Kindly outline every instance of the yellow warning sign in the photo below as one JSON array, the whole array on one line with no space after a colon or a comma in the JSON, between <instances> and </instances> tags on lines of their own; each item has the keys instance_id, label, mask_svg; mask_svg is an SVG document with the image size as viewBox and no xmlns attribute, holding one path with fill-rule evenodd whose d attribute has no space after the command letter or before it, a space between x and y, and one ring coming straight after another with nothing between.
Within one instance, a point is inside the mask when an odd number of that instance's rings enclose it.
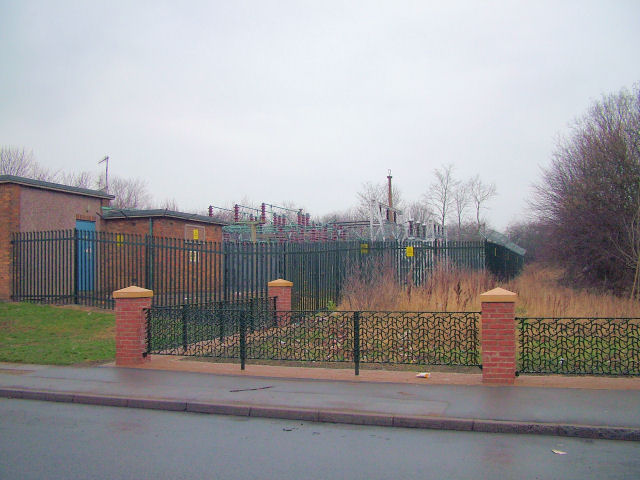
<instances>
[{"instance_id":1,"label":"yellow warning sign","mask_svg":"<svg viewBox=\"0 0 640 480\"><path fill-rule=\"evenodd\" d=\"M117 234L116 237L116 245L118 246L122 246L123 242L123 235L121 234Z\"/></svg>"},{"instance_id":2,"label":"yellow warning sign","mask_svg":"<svg viewBox=\"0 0 640 480\"><path fill-rule=\"evenodd\" d=\"M198 229L193 229L193 240L198 240L199 238L199 233Z\"/></svg>"},{"instance_id":3,"label":"yellow warning sign","mask_svg":"<svg viewBox=\"0 0 640 480\"><path fill-rule=\"evenodd\" d=\"M369 252L369 244L367 243L361 243L360 248L361 246L361 254L368 254Z\"/></svg>"},{"instance_id":4,"label":"yellow warning sign","mask_svg":"<svg viewBox=\"0 0 640 480\"><path fill-rule=\"evenodd\" d=\"M406 257L414 257L414 247L412 246L407 246L406 249Z\"/></svg>"}]
</instances>

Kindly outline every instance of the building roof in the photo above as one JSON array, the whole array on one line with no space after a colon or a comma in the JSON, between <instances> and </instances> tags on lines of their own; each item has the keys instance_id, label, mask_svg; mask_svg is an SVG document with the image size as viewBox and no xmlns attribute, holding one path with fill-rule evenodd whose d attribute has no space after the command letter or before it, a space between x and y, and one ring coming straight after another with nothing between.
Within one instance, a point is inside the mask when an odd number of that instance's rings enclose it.
<instances>
[{"instance_id":1,"label":"building roof","mask_svg":"<svg viewBox=\"0 0 640 480\"><path fill-rule=\"evenodd\" d=\"M183 212L172 211L165 209L149 209L145 210L131 209L124 209L108 208L103 207L103 220L135 218L155 218L160 217L177 219L211 224L214 225L227 225L227 223L208 216Z\"/></svg>"},{"instance_id":2,"label":"building roof","mask_svg":"<svg viewBox=\"0 0 640 480\"><path fill-rule=\"evenodd\" d=\"M114 199L115 197L103 191L83 188L60 184L10 175L0 175L0 183L11 183L41 189L57 191L85 196L95 197L105 199Z\"/></svg>"}]
</instances>

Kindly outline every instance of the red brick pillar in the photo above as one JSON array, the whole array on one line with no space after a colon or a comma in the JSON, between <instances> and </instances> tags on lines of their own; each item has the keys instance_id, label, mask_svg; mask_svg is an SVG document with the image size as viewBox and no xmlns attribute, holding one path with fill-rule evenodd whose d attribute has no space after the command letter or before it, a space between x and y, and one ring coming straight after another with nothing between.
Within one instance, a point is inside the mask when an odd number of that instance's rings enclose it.
<instances>
[{"instance_id":1,"label":"red brick pillar","mask_svg":"<svg viewBox=\"0 0 640 480\"><path fill-rule=\"evenodd\" d=\"M515 302L518 294L500 288L496 288L480 295L482 308L481 323L482 371L483 383L506 384L513 384L515 379L516 363Z\"/></svg>"},{"instance_id":2,"label":"red brick pillar","mask_svg":"<svg viewBox=\"0 0 640 480\"><path fill-rule=\"evenodd\" d=\"M144 310L150 307L153 295L153 291L134 286L112 292L115 300L116 322L116 366L133 366L142 364L149 359L145 355L147 343L146 334L147 325Z\"/></svg>"},{"instance_id":3,"label":"red brick pillar","mask_svg":"<svg viewBox=\"0 0 640 480\"><path fill-rule=\"evenodd\" d=\"M289 312L291 311L291 294L293 283L289 281L281 279L277 279L268 283L268 297L276 297L276 315L279 326L286 323L290 316Z\"/></svg>"}]
</instances>

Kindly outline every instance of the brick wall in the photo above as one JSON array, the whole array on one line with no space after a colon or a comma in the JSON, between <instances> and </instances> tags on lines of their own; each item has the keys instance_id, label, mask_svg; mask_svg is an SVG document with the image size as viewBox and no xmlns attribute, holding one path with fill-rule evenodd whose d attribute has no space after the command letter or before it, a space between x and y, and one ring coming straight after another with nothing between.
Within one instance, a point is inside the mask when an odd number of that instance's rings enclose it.
<instances>
[{"instance_id":1,"label":"brick wall","mask_svg":"<svg viewBox=\"0 0 640 480\"><path fill-rule=\"evenodd\" d=\"M214 225L184 220L159 217L151 217L149 218L109 219L105 221L104 229L109 232L130 234L147 235L152 231L154 236L159 237L173 238L193 240L193 229L198 231L197 235L199 241L216 242L222 242L222 227L219 225ZM150 219L152 222L150 226Z\"/></svg>"},{"instance_id":2,"label":"brick wall","mask_svg":"<svg viewBox=\"0 0 640 480\"><path fill-rule=\"evenodd\" d=\"M95 221L97 230L101 230L101 206L109 200L75 194L20 186L20 232L75 229L77 219Z\"/></svg>"},{"instance_id":3,"label":"brick wall","mask_svg":"<svg viewBox=\"0 0 640 480\"><path fill-rule=\"evenodd\" d=\"M10 300L12 284L12 264L11 233L19 231L20 191L19 185L9 184L0 184L0 300L5 301Z\"/></svg>"}]
</instances>

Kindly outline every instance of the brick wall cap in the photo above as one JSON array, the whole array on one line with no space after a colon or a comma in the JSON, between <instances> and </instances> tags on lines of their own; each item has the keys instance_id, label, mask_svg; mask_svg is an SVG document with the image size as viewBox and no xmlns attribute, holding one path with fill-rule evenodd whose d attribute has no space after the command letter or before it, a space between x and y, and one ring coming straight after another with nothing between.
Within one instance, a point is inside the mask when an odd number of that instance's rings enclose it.
<instances>
[{"instance_id":1,"label":"brick wall cap","mask_svg":"<svg viewBox=\"0 0 640 480\"><path fill-rule=\"evenodd\" d=\"M153 291L136 286L130 286L119 290L114 291L112 295L114 299L125 298L146 298L153 297Z\"/></svg>"},{"instance_id":2,"label":"brick wall cap","mask_svg":"<svg viewBox=\"0 0 640 480\"><path fill-rule=\"evenodd\" d=\"M268 283L268 287L292 287L293 283L289 281L282 279L278 279L272 281Z\"/></svg>"},{"instance_id":3,"label":"brick wall cap","mask_svg":"<svg viewBox=\"0 0 640 480\"><path fill-rule=\"evenodd\" d=\"M512 303L516 302L518 295L515 293L502 288L496 288L484 293L479 296L482 303Z\"/></svg>"}]
</instances>

